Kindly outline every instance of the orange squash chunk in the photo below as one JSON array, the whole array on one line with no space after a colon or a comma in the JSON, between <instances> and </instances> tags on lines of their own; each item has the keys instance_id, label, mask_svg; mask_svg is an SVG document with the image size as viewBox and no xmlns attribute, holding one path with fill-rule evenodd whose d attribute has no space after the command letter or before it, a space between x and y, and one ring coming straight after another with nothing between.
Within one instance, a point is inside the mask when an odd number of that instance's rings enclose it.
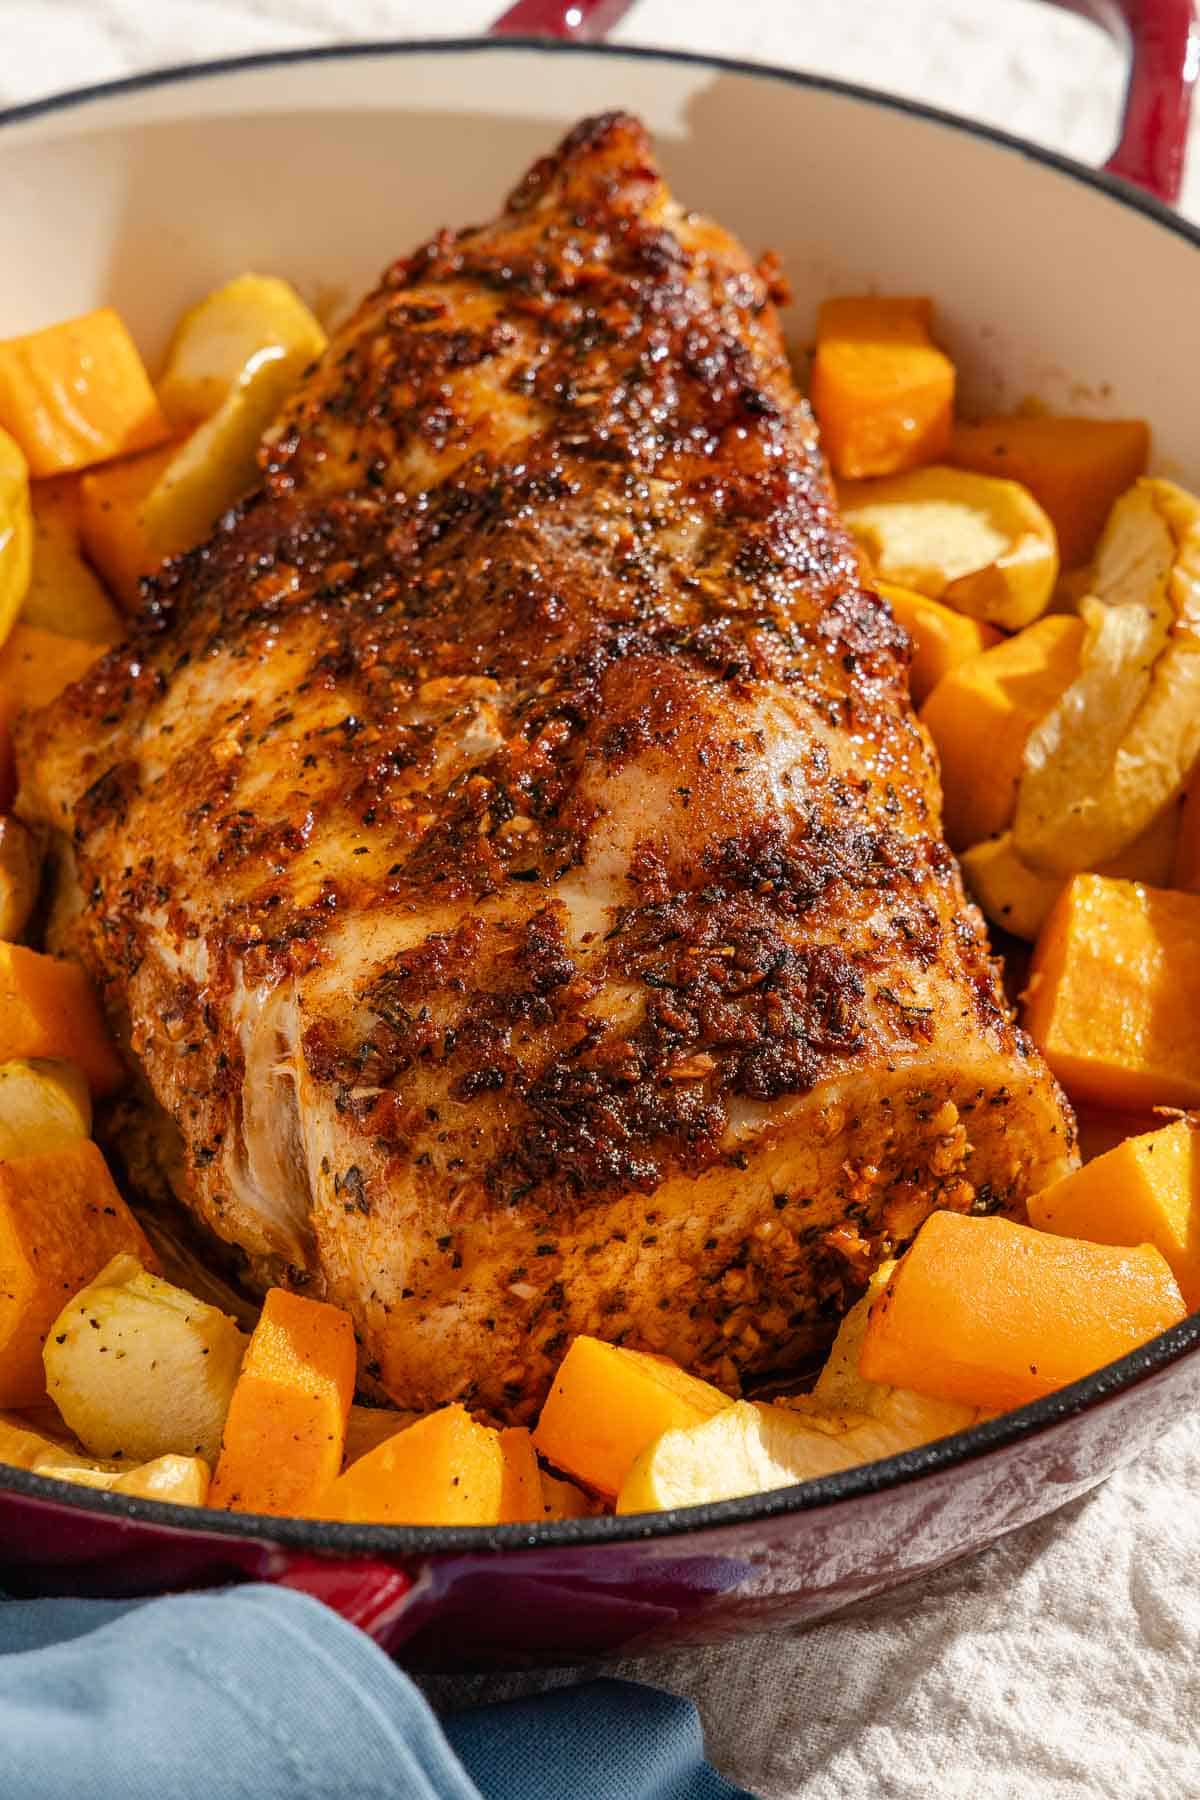
<instances>
[{"instance_id":1,"label":"orange squash chunk","mask_svg":"<svg viewBox=\"0 0 1200 1800\"><path fill-rule=\"evenodd\" d=\"M272 1287L251 1338L231 1400L208 1504L232 1510L277 1515L308 1513L339 1472L343 1457L347 1417L353 1397L356 1373L356 1345L350 1316L336 1307Z\"/></svg>"},{"instance_id":2,"label":"orange squash chunk","mask_svg":"<svg viewBox=\"0 0 1200 1800\"><path fill-rule=\"evenodd\" d=\"M1013 820L1026 743L1035 725L1049 712L1076 676L1085 634L1083 620L1067 615L1048 615L976 656L957 664L941 680L921 709L921 718L932 736L941 761L945 833L953 849L965 849L1004 830Z\"/></svg>"},{"instance_id":3,"label":"orange squash chunk","mask_svg":"<svg viewBox=\"0 0 1200 1800\"><path fill-rule=\"evenodd\" d=\"M152 452L116 462L82 476L80 483L80 531L85 552L119 600L128 608L138 603L140 578L155 571L167 552L151 545L144 522L143 509L145 501L180 448L178 440Z\"/></svg>"},{"instance_id":4,"label":"orange squash chunk","mask_svg":"<svg viewBox=\"0 0 1200 1800\"><path fill-rule=\"evenodd\" d=\"M504 1502L505 1460L498 1432L476 1423L460 1404L453 1404L423 1418L362 1456L333 1483L320 1502L319 1515L344 1522L403 1524L465 1525L499 1523Z\"/></svg>"},{"instance_id":5,"label":"orange squash chunk","mask_svg":"<svg viewBox=\"0 0 1200 1800\"><path fill-rule=\"evenodd\" d=\"M1154 1247L1119 1248L1046 1234L998 1217L979 1218L937 1211L926 1221L871 1311L859 1362L862 1378L993 1411L1016 1407L1083 1377L1159 1334L1186 1316L1184 1304L1170 1267Z\"/></svg>"},{"instance_id":6,"label":"orange squash chunk","mask_svg":"<svg viewBox=\"0 0 1200 1800\"><path fill-rule=\"evenodd\" d=\"M696 1424L732 1402L721 1390L690 1375L668 1359L619 1347L588 1335L575 1338L557 1373L533 1435L536 1448L552 1464L602 1494L614 1499L637 1456L664 1430Z\"/></svg>"},{"instance_id":7,"label":"orange squash chunk","mask_svg":"<svg viewBox=\"0 0 1200 1800\"><path fill-rule=\"evenodd\" d=\"M105 644L74 638L25 624L17 624L0 650L0 692L17 706L32 710L47 705L82 675L108 649Z\"/></svg>"},{"instance_id":8,"label":"orange squash chunk","mask_svg":"<svg viewBox=\"0 0 1200 1800\"><path fill-rule=\"evenodd\" d=\"M160 1266L141 1229L113 1183L102 1154L90 1140L83 1139L43 1154L0 1162L0 1407L28 1407L43 1402L47 1393L41 1350L47 1331L71 1297L92 1280L113 1256L127 1251L153 1270Z\"/></svg>"},{"instance_id":9,"label":"orange squash chunk","mask_svg":"<svg viewBox=\"0 0 1200 1800\"><path fill-rule=\"evenodd\" d=\"M10 808L15 795L15 764L12 733L19 711L47 705L67 686L76 681L97 658L105 653L105 646L68 637L23 624L16 625L0 649L0 811Z\"/></svg>"},{"instance_id":10,"label":"orange squash chunk","mask_svg":"<svg viewBox=\"0 0 1200 1800\"><path fill-rule=\"evenodd\" d=\"M1071 1096L1099 1106L1131 1111L1158 1105L1194 1106L1200 1101L1200 896L1092 874L1075 875L1056 902L1038 938L1025 995L1024 1025Z\"/></svg>"},{"instance_id":11,"label":"orange squash chunk","mask_svg":"<svg viewBox=\"0 0 1200 1800\"><path fill-rule=\"evenodd\" d=\"M0 941L0 1062L17 1059L60 1058L74 1062L82 1069L94 1094L102 1095L112 1091L123 1080L124 1070L109 1038L87 975L78 964Z\"/></svg>"},{"instance_id":12,"label":"orange squash chunk","mask_svg":"<svg viewBox=\"0 0 1200 1800\"><path fill-rule=\"evenodd\" d=\"M993 626L960 613L940 602L906 588L878 580L875 585L878 592L889 601L895 618L908 632L913 645L909 670L909 689L915 705L921 705L945 675L962 663L1002 641L1002 633Z\"/></svg>"},{"instance_id":13,"label":"orange squash chunk","mask_svg":"<svg viewBox=\"0 0 1200 1800\"><path fill-rule=\"evenodd\" d=\"M503 1463L503 1472L500 1517L502 1523L534 1521L544 1516L544 1499L539 1465L529 1430L521 1426L499 1431L499 1442Z\"/></svg>"},{"instance_id":14,"label":"orange squash chunk","mask_svg":"<svg viewBox=\"0 0 1200 1800\"><path fill-rule=\"evenodd\" d=\"M79 490L81 476L69 475L33 483L30 494L34 534L31 576L20 614L24 622L67 637L82 638L100 645L111 644L122 635L122 621L98 576L84 559L81 532L82 501Z\"/></svg>"},{"instance_id":15,"label":"orange squash chunk","mask_svg":"<svg viewBox=\"0 0 1200 1800\"><path fill-rule=\"evenodd\" d=\"M19 443L36 478L57 475L152 446L165 438L169 430L143 362L120 316L111 308L104 308L27 335L0 342L0 423Z\"/></svg>"},{"instance_id":16,"label":"orange squash chunk","mask_svg":"<svg viewBox=\"0 0 1200 1800\"><path fill-rule=\"evenodd\" d=\"M1170 1265L1189 1311L1200 1307L1200 1138L1189 1120L1183 1120L1125 1141L1028 1200L1029 1222L1043 1231L1112 1245L1152 1244Z\"/></svg>"},{"instance_id":17,"label":"orange squash chunk","mask_svg":"<svg viewBox=\"0 0 1200 1800\"><path fill-rule=\"evenodd\" d=\"M954 364L931 341L932 304L928 298L843 297L827 301L819 308L810 397L820 425L823 447L838 478L853 479L894 474L940 460L950 440L955 386Z\"/></svg>"},{"instance_id":18,"label":"orange squash chunk","mask_svg":"<svg viewBox=\"0 0 1200 1800\"><path fill-rule=\"evenodd\" d=\"M993 417L955 427L945 460L956 466L979 473L1012 479L1027 487L1049 515L1057 533L1062 566L1068 570L1088 561L1093 553L1113 503L1146 471L1150 444L1149 428L1140 420L1105 421L1081 418L1018 415Z\"/></svg>"}]
</instances>

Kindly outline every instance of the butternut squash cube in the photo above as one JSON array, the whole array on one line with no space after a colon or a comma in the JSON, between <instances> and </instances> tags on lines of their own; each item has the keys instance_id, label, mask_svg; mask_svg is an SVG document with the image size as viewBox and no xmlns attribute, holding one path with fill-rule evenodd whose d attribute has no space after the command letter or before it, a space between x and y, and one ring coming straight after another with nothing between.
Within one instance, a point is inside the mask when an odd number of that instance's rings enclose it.
<instances>
[{"instance_id":1,"label":"butternut squash cube","mask_svg":"<svg viewBox=\"0 0 1200 1800\"><path fill-rule=\"evenodd\" d=\"M18 623L0 650L0 691L18 707L34 710L49 704L67 687L79 679L105 652L106 646L100 643L73 638L25 623Z\"/></svg>"},{"instance_id":2,"label":"butternut squash cube","mask_svg":"<svg viewBox=\"0 0 1200 1800\"><path fill-rule=\"evenodd\" d=\"M166 437L168 428L142 360L124 324L114 309L106 307L30 334L0 342L0 424L19 442L35 477L46 477L87 466L152 446Z\"/></svg>"},{"instance_id":3,"label":"butternut squash cube","mask_svg":"<svg viewBox=\"0 0 1200 1800\"><path fill-rule=\"evenodd\" d=\"M21 709L33 710L47 704L82 675L104 652L103 645L71 639L21 622L14 627L0 651L0 809L10 807L15 796L15 763L12 732Z\"/></svg>"},{"instance_id":4,"label":"butternut squash cube","mask_svg":"<svg viewBox=\"0 0 1200 1800\"><path fill-rule=\"evenodd\" d=\"M87 1139L47 1152L0 1162L0 1406L18 1407L39 1404L47 1396L42 1354L44 1337L65 1303L119 1252L129 1252L152 1269L158 1265L145 1236L114 1185L100 1151Z\"/></svg>"},{"instance_id":5,"label":"butternut squash cube","mask_svg":"<svg viewBox=\"0 0 1200 1800\"><path fill-rule=\"evenodd\" d=\"M1061 893L1038 939L1025 996L1024 1024L1070 1095L1095 1105L1131 1111L1158 1105L1200 1105L1200 965L1195 954L1200 938L1200 897L1091 874L1077 875Z\"/></svg>"},{"instance_id":6,"label":"butternut squash cube","mask_svg":"<svg viewBox=\"0 0 1200 1800\"><path fill-rule=\"evenodd\" d=\"M500 1430L499 1442L503 1463L503 1474L500 1510L500 1523L517 1523L534 1521L544 1516L544 1499L539 1465L530 1432L522 1426Z\"/></svg>"},{"instance_id":7,"label":"butternut squash cube","mask_svg":"<svg viewBox=\"0 0 1200 1800\"><path fill-rule=\"evenodd\" d=\"M1127 1249L1053 1236L1002 1218L935 1212L926 1221L871 1310L858 1367L864 1378L987 1410L1015 1408L1093 1372L1169 1328L1186 1316L1183 1300L1167 1262L1151 1244Z\"/></svg>"},{"instance_id":8,"label":"butternut squash cube","mask_svg":"<svg viewBox=\"0 0 1200 1800\"><path fill-rule=\"evenodd\" d=\"M161 547L152 541L145 517L146 503L179 449L178 440L154 451L109 464L82 477L80 484L82 542L88 557L127 610L137 606L141 577L154 573L168 552L184 547L178 544Z\"/></svg>"},{"instance_id":9,"label":"butternut squash cube","mask_svg":"<svg viewBox=\"0 0 1200 1800\"><path fill-rule=\"evenodd\" d=\"M99 578L83 558L82 531L82 504L78 477L70 476L35 483L32 488L33 544L31 576L20 614L24 623L58 635L107 646L123 636L122 621Z\"/></svg>"},{"instance_id":10,"label":"butternut squash cube","mask_svg":"<svg viewBox=\"0 0 1200 1800\"><path fill-rule=\"evenodd\" d=\"M342 1467L347 1417L354 1393L357 1355L353 1327L348 1314L334 1306L272 1287L247 1348L229 1406L209 1503L217 1508L274 1515L308 1514Z\"/></svg>"},{"instance_id":11,"label":"butternut squash cube","mask_svg":"<svg viewBox=\"0 0 1200 1800\"><path fill-rule=\"evenodd\" d=\"M0 429L0 643L8 635L26 598L33 566L33 525L27 465L19 446L10 435Z\"/></svg>"},{"instance_id":12,"label":"butternut squash cube","mask_svg":"<svg viewBox=\"0 0 1200 1800\"><path fill-rule=\"evenodd\" d=\"M665 1430L695 1424L732 1403L727 1395L664 1358L619 1347L588 1335L575 1338L558 1370L533 1435L537 1450L552 1464L608 1498L615 1498L637 1456Z\"/></svg>"},{"instance_id":13,"label":"butternut squash cube","mask_svg":"<svg viewBox=\"0 0 1200 1800\"><path fill-rule=\"evenodd\" d=\"M111 1092L123 1079L123 1068L107 1034L91 985L83 969L74 962L35 952L19 945L0 943L0 1061L51 1058L69 1059L81 1067L95 1096Z\"/></svg>"},{"instance_id":14,"label":"butternut squash cube","mask_svg":"<svg viewBox=\"0 0 1200 1800\"><path fill-rule=\"evenodd\" d=\"M909 670L909 688L914 704L920 706L949 671L1002 641L1002 634L993 627L957 612L938 601L891 583L880 581L875 584L878 592L889 601L895 618L908 632L913 645Z\"/></svg>"},{"instance_id":15,"label":"butternut squash cube","mask_svg":"<svg viewBox=\"0 0 1200 1800\"><path fill-rule=\"evenodd\" d=\"M823 447L838 477L853 479L897 473L940 459L950 439L956 372L949 358L933 344L930 332L932 308L929 298L847 297L828 300L819 308L810 397L820 425Z\"/></svg>"},{"instance_id":16,"label":"butternut squash cube","mask_svg":"<svg viewBox=\"0 0 1200 1800\"><path fill-rule=\"evenodd\" d=\"M1200 1307L1200 1143L1195 1126L1186 1119L1123 1142L1031 1198L1028 1203L1029 1222L1040 1230L1112 1245L1152 1244L1169 1263L1189 1311Z\"/></svg>"},{"instance_id":17,"label":"butternut squash cube","mask_svg":"<svg viewBox=\"0 0 1200 1800\"><path fill-rule=\"evenodd\" d=\"M497 1432L474 1421L461 1405L454 1404L429 1415L386 1440L354 1463L329 1488L319 1503L319 1516L354 1523L472 1525L499 1523L503 1502L505 1461Z\"/></svg>"},{"instance_id":18,"label":"butternut squash cube","mask_svg":"<svg viewBox=\"0 0 1200 1800\"><path fill-rule=\"evenodd\" d=\"M954 849L963 849L1006 830L1014 816L1026 742L1032 730L1074 679L1084 639L1083 621L1068 615L1050 615L950 670L926 701L920 716L934 740L941 764L946 838Z\"/></svg>"},{"instance_id":19,"label":"butternut squash cube","mask_svg":"<svg viewBox=\"0 0 1200 1800\"><path fill-rule=\"evenodd\" d=\"M1057 533L1061 562L1067 570L1087 562L1094 551L1110 509L1120 495L1146 470L1151 435L1144 421L1013 415L987 417L974 424L956 424L945 460L958 467L1019 482L1030 490L1049 516Z\"/></svg>"}]
</instances>

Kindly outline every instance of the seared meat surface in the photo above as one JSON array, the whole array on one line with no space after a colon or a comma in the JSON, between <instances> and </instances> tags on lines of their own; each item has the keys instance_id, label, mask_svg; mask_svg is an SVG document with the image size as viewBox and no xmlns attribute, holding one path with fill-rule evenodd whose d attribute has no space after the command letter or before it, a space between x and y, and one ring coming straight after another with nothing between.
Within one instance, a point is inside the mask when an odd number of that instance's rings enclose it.
<instances>
[{"instance_id":1,"label":"seared meat surface","mask_svg":"<svg viewBox=\"0 0 1200 1800\"><path fill-rule=\"evenodd\" d=\"M571 1335L583 1330L666 1353L728 1387L818 1344L876 1261L906 1242L932 1207L1021 1210L1024 1196L1070 1164L1074 1126L1039 1056L1009 1021L982 929L940 835L937 767L905 694L906 639L863 579L836 513L811 418L794 389L765 273L727 235L672 202L635 120L589 120L525 178L495 225L441 236L390 269L308 377L262 452L263 487L155 582L136 635L24 730L22 810L63 834L77 879L60 931L93 970L119 1030L182 1134L184 1197L213 1232L244 1250L252 1279L301 1285L352 1312L368 1372L404 1407L462 1398L513 1419L530 1415Z\"/></svg>"}]
</instances>

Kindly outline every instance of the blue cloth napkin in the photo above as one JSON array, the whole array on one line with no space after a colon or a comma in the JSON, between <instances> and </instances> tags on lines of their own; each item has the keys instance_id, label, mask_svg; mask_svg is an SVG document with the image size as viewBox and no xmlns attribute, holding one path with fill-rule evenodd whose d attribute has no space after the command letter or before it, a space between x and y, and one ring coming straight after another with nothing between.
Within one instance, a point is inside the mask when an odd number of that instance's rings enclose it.
<instances>
[{"instance_id":1,"label":"blue cloth napkin","mask_svg":"<svg viewBox=\"0 0 1200 1800\"><path fill-rule=\"evenodd\" d=\"M56 1599L0 1602L0 1800L263 1800L584 1800L748 1800L704 1762L700 1722L690 1702L642 1685L603 1679L530 1699L472 1709L439 1722L414 1684L362 1633L310 1597L282 1588L248 1585L226 1591L139 1601Z\"/></svg>"}]
</instances>

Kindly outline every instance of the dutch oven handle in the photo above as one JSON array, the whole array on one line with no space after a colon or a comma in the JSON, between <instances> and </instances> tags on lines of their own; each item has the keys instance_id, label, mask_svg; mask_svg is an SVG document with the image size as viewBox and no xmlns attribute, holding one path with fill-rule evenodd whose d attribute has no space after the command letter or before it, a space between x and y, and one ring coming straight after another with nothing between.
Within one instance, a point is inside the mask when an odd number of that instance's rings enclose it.
<instances>
[{"instance_id":1,"label":"dutch oven handle","mask_svg":"<svg viewBox=\"0 0 1200 1800\"><path fill-rule=\"evenodd\" d=\"M1183 180L1192 96L1200 66L1200 21L1194 0L1056 0L1057 4L1094 20L1130 46L1131 62L1119 142L1105 170L1144 189L1170 206L1178 202Z\"/></svg>"},{"instance_id":2,"label":"dutch oven handle","mask_svg":"<svg viewBox=\"0 0 1200 1800\"><path fill-rule=\"evenodd\" d=\"M1177 203L1182 185L1192 93L1200 68L1200 31L1195 0L1053 0L1059 6L1092 19L1130 47L1130 70L1119 142L1105 170L1144 189L1168 205ZM492 34L545 36L586 41L600 41L630 9L635 0L516 0L492 26Z\"/></svg>"},{"instance_id":3,"label":"dutch oven handle","mask_svg":"<svg viewBox=\"0 0 1200 1800\"><path fill-rule=\"evenodd\" d=\"M395 1651L408 1635L410 1621L403 1618L415 1579L407 1570L378 1559L324 1556L299 1552L285 1552L264 1577L277 1585L290 1587L322 1602L359 1627L388 1650Z\"/></svg>"}]
</instances>

